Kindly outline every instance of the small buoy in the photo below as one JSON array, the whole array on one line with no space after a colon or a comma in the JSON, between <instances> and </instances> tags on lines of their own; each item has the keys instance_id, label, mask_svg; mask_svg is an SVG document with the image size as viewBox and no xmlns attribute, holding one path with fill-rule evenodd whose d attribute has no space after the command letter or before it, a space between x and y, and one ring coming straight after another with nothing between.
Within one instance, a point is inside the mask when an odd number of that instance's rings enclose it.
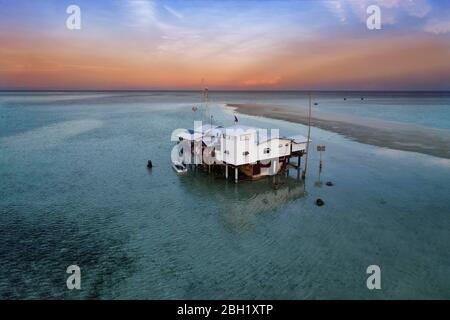
<instances>
[{"instance_id":1,"label":"small buoy","mask_svg":"<svg viewBox=\"0 0 450 320\"><path fill-rule=\"evenodd\" d=\"M344 98L344 100L347 100L347 98Z\"/></svg>"},{"instance_id":2,"label":"small buoy","mask_svg":"<svg viewBox=\"0 0 450 320\"><path fill-rule=\"evenodd\" d=\"M321 199L319 197L316 201L316 205L319 206L323 206L324 205L324 201Z\"/></svg>"},{"instance_id":3,"label":"small buoy","mask_svg":"<svg viewBox=\"0 0 450 320\"><path fill-rule=\"evenodd\" d=\"M325 185L329 186L333 186L334 184L330 181L329 181L325 183L327 184Z\"/></svg>"},{"instance_id":4,"label":"small buoy","mask_svg":"<svg viewBox=\"0 0 450 320\"><path fill-rule=\"evenodd\" d=\"M152 166L152 162L153 161L149 160L148 159L147 168L152 168L153 164Z\"/></svg>"},{"instance_id":5,"label":"small buoy","mask_svg":"<svg viewBox=\"0 0 450 320\"><path fill-rule=\"evenodd\" d=\"M364 100L364 97L361 97L361 100Z\"/></svg>"},{"instance_id":6,"label":"small buoy","mask_svg":"<svg viewBox=\"0 0 450 320\"><path fill-rule=\"evenodd\" d=\"M316 102L313 104L316 106L319 104Z\"/></svg>"}]
</instances>

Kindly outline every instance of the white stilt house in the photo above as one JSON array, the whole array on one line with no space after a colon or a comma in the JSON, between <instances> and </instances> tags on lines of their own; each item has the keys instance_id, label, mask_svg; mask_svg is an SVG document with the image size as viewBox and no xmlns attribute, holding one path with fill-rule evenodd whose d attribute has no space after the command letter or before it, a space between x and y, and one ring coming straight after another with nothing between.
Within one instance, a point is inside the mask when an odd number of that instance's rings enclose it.
<instances>
[{"instance_id":1,"label":"white stilt house","mask_svg":"<svg viewBox=\"0 0 450 320\"><path fill-rule=\"evenodd\" d=\"M224 169L227 179L231 168L233 178L237 181L240 173L250 178L255 179L265 176L275 175L286 169L290 162L290 157L298 157L298 165L292 165L300 171L300 158L305 152L308 139L300 135L288 137L279 137L276 131L272 130L269 136L266 130L246 126L236 125L224 128L219 126L205 125L193 130L188 130L178 133L178 157L176 161L184 165L191 164L203 166L208 166L208 172L212 167Z\"/></svg>"}]
</instances>

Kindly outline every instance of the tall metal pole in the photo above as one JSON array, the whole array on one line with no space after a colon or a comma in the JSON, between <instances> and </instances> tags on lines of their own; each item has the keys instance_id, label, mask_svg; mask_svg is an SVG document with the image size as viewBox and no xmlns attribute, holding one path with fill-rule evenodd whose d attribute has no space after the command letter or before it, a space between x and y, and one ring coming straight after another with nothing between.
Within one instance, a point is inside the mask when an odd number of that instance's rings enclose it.
<instances>
[{"instance_id":1,"label":"tall metal pole","mask_svg":"<svg viewBox=\"0 0 450 320\"><path fill-rule=\"evenodd\" d=\"M200 109L201 107L201 120L203 123L204 113L205 113L204 108L204 102L205 96L204 89L203 89L201 97L201 102L200 107L201 105Z\"/></svg>"},{"instance_id":2,"label":"tall metal pole","mask_svg":"<svg viewBox=\"0 0 450 320\"><path fill-rule=\"evenodd\" d=\"M201 107L201 120L203 123L204 114L206 113L204 109L205 109L204 102L205 104L205 93L204 78L202 78L201 80L202 94L202 98L201 96L203 107L202 109Z\"/></svg>"},{"instance_id":3,"label":"tall metal pole","mask_svg":"<svg viewBox=\"0 0 450 320\"><path fill-rule=\"evenodd\" d=\"M210 116L209 106L208 105L208 89L206 88L204 88L204 96L205 112L205 116L208 115Z\"/></svg>"},{"instance_id":4,"label":"tall metal pole","mask_svg":"<svg viewBox=\"0 0 450 320\"><path fill-rule=\"evenodd\" d=\"M302 179L305 179L306 177L308 161L309 149L310 140L311 122L311 93L309 93L309 107L308 126L308 133L306 151L305 168L302 174Z\"/></svg>"}]
</instances>

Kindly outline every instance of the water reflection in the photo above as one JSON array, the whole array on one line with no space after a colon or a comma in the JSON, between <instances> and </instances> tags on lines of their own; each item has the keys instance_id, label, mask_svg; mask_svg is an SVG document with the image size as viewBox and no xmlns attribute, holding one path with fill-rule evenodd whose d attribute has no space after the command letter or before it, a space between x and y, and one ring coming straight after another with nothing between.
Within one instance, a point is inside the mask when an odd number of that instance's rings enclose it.
<instances>
[{"instance_id":1,"label":"water reflection","mask_svg":"<svg viewBox=\"0 0 450 320\"><path fill-rule=\"evenodd\" d=\"M289 177L279 175L275 179L269 178L256 181L242 181L237 184L231 181L227 181L222 177L215 175L209 175L202 173L191 173L180 178L180 182L183 188L189 193L199 198L206 198L216 204L218 216L226 229L231 232L242 232L252 228L258 215L279 212L279 208L306 195L304 181L288 176Z\"/></svg>"}]
</instances>

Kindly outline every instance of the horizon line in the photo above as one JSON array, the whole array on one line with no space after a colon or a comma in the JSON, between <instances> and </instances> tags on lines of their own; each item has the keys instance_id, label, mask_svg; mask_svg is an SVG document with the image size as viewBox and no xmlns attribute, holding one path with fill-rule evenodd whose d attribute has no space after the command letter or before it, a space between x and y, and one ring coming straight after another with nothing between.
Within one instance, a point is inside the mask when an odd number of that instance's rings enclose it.
<instances>
[{"instance_id":1,"label":"horizon line","mask_svg":"<svg viewBox=\"0 0 450 320\"><path fill-rule=\"evenodd\" d=\"M374 90L366 89L320 89L322 90L315 89L311 90L303 89L214 89L204 88L211 92L302 92L306 93L311 92L372 92L415 93L450 93L450 90L421 90L413 89L415 90L407 89L402 90L394 89L372 89ZM0 92L201 92L205 89L0 89Z\"/></svg>"}]
</instances>

